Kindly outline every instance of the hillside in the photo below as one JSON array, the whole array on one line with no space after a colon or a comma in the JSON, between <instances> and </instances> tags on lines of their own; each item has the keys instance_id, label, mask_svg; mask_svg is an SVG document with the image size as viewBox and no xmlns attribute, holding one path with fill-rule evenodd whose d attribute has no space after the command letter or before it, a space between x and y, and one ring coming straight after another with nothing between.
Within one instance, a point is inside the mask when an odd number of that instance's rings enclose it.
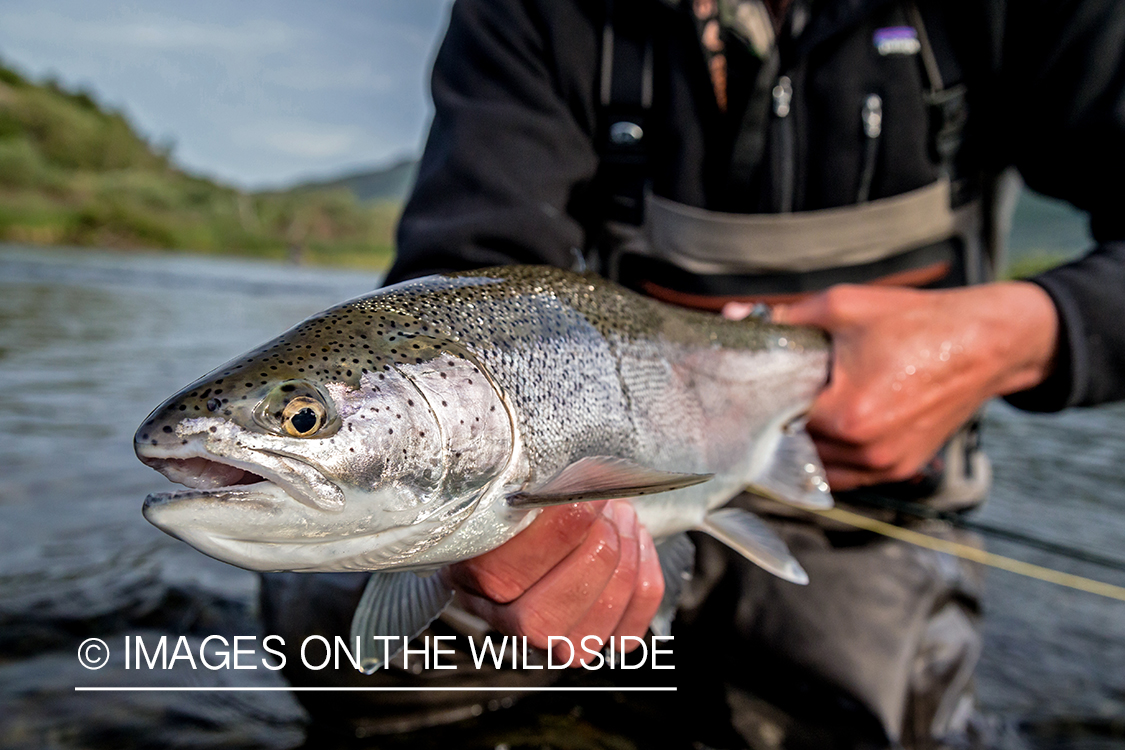
<instances>
[{"instance_id":1,"label":"hillside","mask_svg":"<svg viewBox=\"0 0 1125 750\"><path fill-rule=\"evenodd\" d=\"M168 154L140 137L121 113L105 109L86 92L66 90L54 82L36 83L0 63L0 241L50 245L54 244L125 248L162 248L382 268L389 264L393 251L393 230L400 208L399 199L361 201L347 184L328 184L276 192L246 193L185 172L175 165Z\"/></svg>"},{"instance_id":2,"label":"hillside","mask_svg":"<svg viewBox=\"0 0 1125 750\"><path fill-rule=\"evenodd\" d=\"M386 168L358 172L328 181L311 182L298 186L293 190L315 190L343 188L348 190L361 200L368 201L405 201L417 176L418 164L417 159L403 159Z\"/></svg>"}]
</instances>

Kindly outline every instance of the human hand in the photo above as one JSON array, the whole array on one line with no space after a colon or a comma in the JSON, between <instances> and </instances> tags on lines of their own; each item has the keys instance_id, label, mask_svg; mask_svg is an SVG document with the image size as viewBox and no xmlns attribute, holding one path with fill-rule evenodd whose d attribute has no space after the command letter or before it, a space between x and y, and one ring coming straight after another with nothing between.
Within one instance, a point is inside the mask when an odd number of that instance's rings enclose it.
<instances>
[{"instance_id":1,"label":"human hand","mask_svg":"<svg viewBox=\"0 0 1125 750\"><path fill-rule=\"evenodd\" d=\"M833 337L832 379L811 408L808 426L826 470L829 484L835 491L911 478L924 466L957 429L990 398L1034 387L1049 374L1057 347L1058 319L1052 300L1039 286L1025 282L1007 282L956 289L931 291L871 286L838 286L794 304L773 307L773 322L820 327ZM746 305L731 303L723 311L726 317L742 318L750 311Z\"/></svg>"},{"instance_id":2,"label":"human hand","mask_svg":"<svg viewBox=\"0 0 1125 750\"><path fill-rule=\"evenodd\" d=\"M581 639L588 635L597 636L604 645L610 636L643 636L663 597L664 582L652 537L638 522L633 506L627 501L581 502L545 509L527 528L503 545L483 555L450 566L441 573L457 589L464 607L503 633L527 636L529 644L542 649L548 648L548 636L567 636L575 647L574 667L580 666ZM565 662L570 654L564 642L556 645L555 660ZM635 641L624 649L630 651L637 646Z\"/></svg>"}]
</instances>

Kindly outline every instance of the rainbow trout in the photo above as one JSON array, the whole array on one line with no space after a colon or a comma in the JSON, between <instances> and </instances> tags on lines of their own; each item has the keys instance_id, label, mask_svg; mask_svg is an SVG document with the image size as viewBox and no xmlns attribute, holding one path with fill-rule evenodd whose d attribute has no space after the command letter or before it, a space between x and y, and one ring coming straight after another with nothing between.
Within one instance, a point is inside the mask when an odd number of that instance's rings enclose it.
<instances>
[{"instance_id":1,"label":"rainbow trout","mask_svg":"<svg viewBox=\"0 0 1125 750\"><path fill-rule=\"evenodd\" d=\"M662 304L595 277L544 267L513 266L427 277L380 290L331 308L186 387L152 412L135 434L137 457L189 490L150 495L143 515L156 526L218 560L258 571L385 571L372 576L353 622L353 635L363 636L365 666L379 666L373 635L412 636L426 627L451 600L439 577L417 574L494 549L526 526L543 506L606 498L629 498L658 545L669 586L661 621L669 622L690 548L682 531L706 531L776 575L801 584L808 578L773 531L747 511L721 507L745 488L813 509L831 506L828 484L801 418L828 377L828 342L820 332L750 320L738 322Z\"/></svg>"}]
</instances>

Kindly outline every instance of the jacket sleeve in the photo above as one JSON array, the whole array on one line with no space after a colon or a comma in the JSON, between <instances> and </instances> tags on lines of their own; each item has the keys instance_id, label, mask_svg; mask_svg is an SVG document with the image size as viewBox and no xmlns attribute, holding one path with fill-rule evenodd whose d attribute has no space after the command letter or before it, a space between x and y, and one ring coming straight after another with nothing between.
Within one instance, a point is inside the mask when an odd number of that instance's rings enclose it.
<instances>
[{"instance_id":1,"label":"jacket sleeve","mask_svg":"<svg viewBox=\"0 0 1125 750\"><path fill-rule=\"evenodd\" d=\"M1108 0L1024 0L1010 2L999 91L997 144L1006 144L1012 160L1029 186L1039 192L1066 200L1089 213L1095 248L1084 257L1033 278L1053 299L1060 319L1060 350L1053 375L1039 387L1008 397L1010 402L1021 408L1044 411L1125 399L1125 3Z\"/></svg>"},{"instance_id":2,"label":"jacket sleeve","mask_svg":"<svg viewBox=\"0 0 1125 750\"><path fill-rule=\"evenodd\" d=\"M388 276L388 283L432 272L513 263L536 263L572 267L585 243L583 224L574 217L574 204L598 167L593 142L592 89L598 50L592 25L569 3L537 3L512 0L459 0L454 6L449 28L436 59L431 83L435 113L416 184L398 228L396 261Z\"/></svg>"}]
</instances>

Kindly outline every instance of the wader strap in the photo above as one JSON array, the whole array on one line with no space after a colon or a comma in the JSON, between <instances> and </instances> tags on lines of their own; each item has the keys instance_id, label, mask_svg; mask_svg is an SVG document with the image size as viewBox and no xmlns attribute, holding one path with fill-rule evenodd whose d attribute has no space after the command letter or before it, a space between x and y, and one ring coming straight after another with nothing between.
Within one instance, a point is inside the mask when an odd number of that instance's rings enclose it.
<instances>
[{"instance_id":1,"label":"wader strap","mask_svg":"<svg viewBox=\"0 0 1125 750\"><path fill-rule=\"evenodd\" d=\"M963 142L963 132L968 117L967 88L962 82L948 87L944 80L933 45L921 12L915 0L907 0L906 13L918 36L920 57L928 88L924 96L929 115L931 156L940 166L944 175L951 180L956 179L954 162ZM952 199L957 203L961 203L955 189Z\"/></svg>"},{"instance_id":2,"label":"wader strap","mask_svg":"<svg viewBox=\"0 0 1125 750\"><path fill-rule=\"evenodd\" d=\"M610 1L606 3L606 19L603 29L599 81L599 131L598 135L599 171L596 178L603 220L637 225L643 221L644 199L648 178L648 158L646 133L653 96L653 53L652 36L645 22L645 13L634 10L630 13L621 11L621 4Z\"/></svg>"},{"instance_id":3,"label":"wader strap","mask_svg":"<svg viewBox=\"0 0 1125 750\"><path fill-rule=\"evenodd\" d=\"M979 204L971 204L955 211L950 209L949 182L943 179L929 186L895 196L853 206L785 214L729 214L694 208L653 195L647 200L647 254L696 274L800 273L875 262L958 235L980 231Z\"/></svg>"}]
</instances>

